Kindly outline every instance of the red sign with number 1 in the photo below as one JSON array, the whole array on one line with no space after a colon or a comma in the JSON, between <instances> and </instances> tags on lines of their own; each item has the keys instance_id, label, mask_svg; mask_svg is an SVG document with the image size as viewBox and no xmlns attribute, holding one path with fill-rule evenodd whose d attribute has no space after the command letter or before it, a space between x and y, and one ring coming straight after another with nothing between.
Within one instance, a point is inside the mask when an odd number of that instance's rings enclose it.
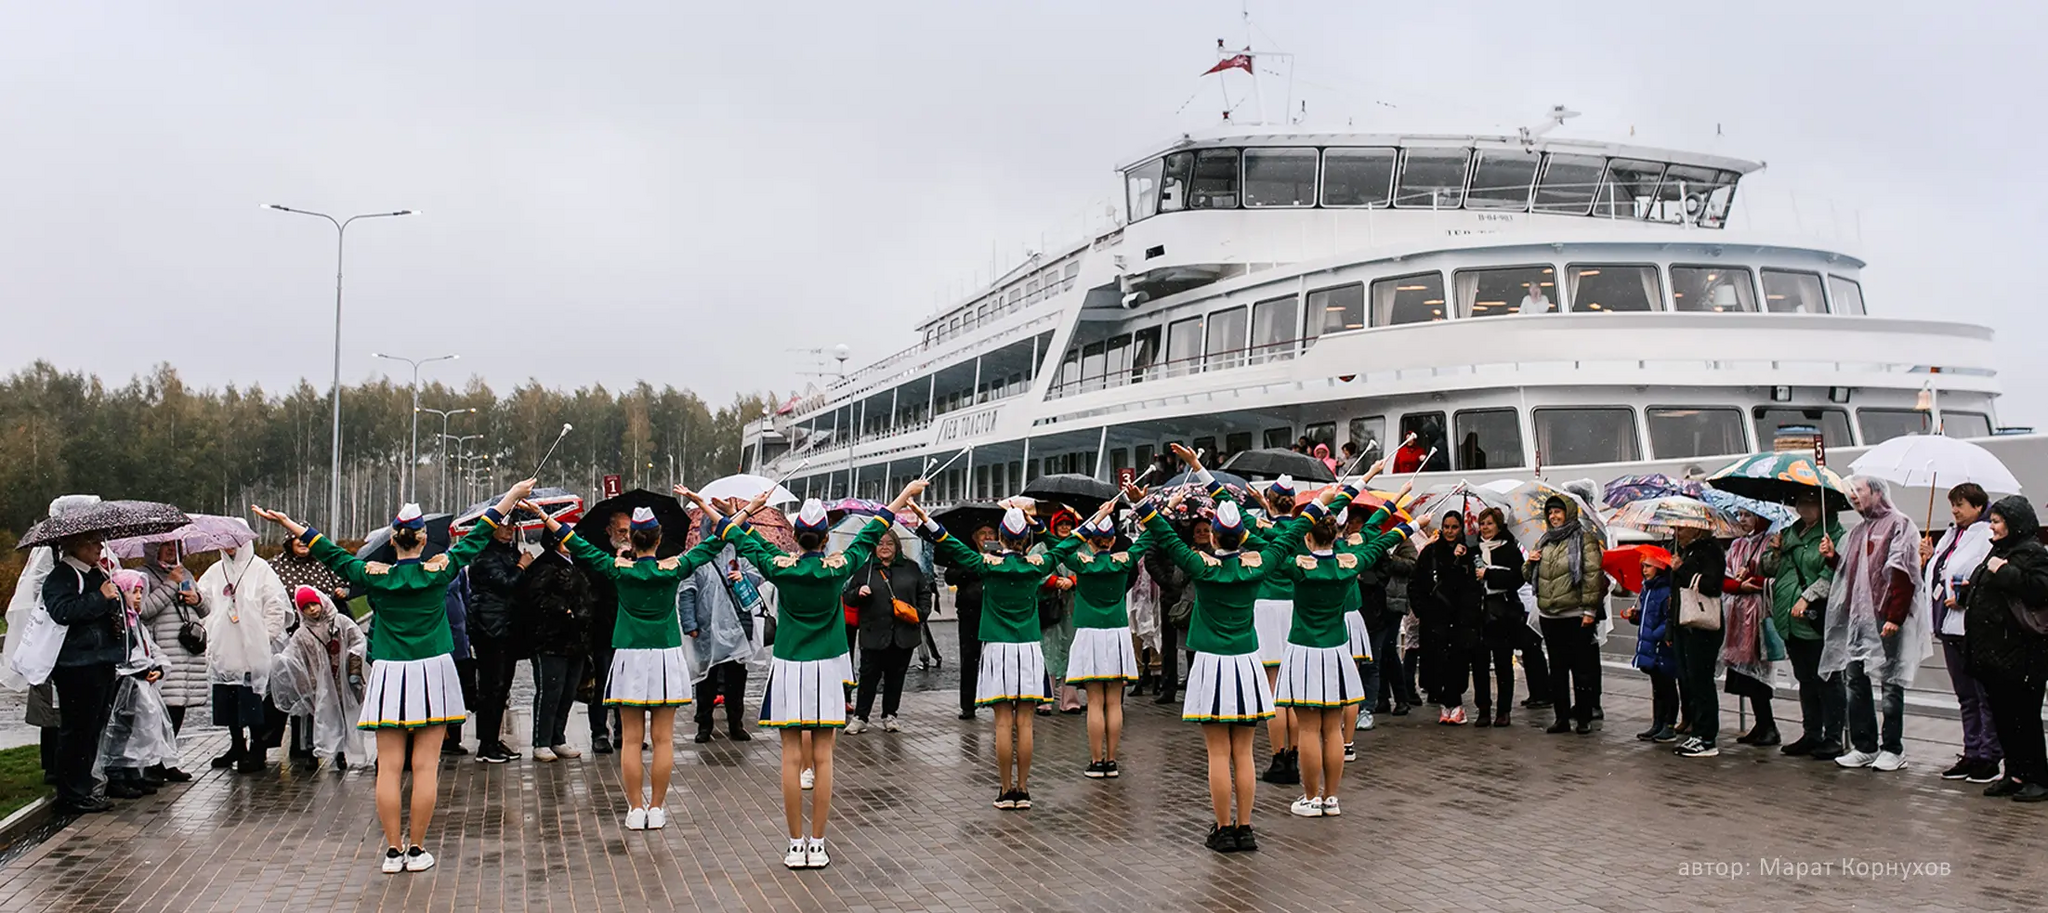
<instances>
[{"instance_id":1,"label":"red sign with number 1","mask_svg":"<svg viewBox=\"0 0 2048 913\"><path fill-rule=\"evenodd\" d=\"M603 497L609 499L623 494L622 485L622 476L615 474L610 474L602 477L602 485Z\"/></svg>"}]
</instances>

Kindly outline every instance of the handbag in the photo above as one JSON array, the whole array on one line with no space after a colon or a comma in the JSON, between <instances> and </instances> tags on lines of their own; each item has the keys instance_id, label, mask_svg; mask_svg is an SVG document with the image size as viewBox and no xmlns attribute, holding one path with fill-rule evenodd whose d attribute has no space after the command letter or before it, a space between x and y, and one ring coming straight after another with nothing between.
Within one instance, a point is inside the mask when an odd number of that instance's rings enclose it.
<instances>
[{"instance_id":1,"label":"handbag","mask_svg":"<svg viewBox=\"0 0 2048 913\"><path fill-rule=\"evenodd\" d=\"M918 610L915 606L896 597L893 590L893 584L885 570L877 570L889 592L889 597L895 619L902 624L916 625L921 623Z\"/></svg>"},{"instance_id":2,"label":"handbag","mask_svg":"<svg viewBox=\"0 0 2048 913\"><path fill-rule=\"evenodd\" d=\"M196 656L205 655L207 646L207 635L203 624L190 617L185 604L174 596L173 605L181 621L177 633L177 641L188 653Z\"/></svg>"},{"instance_id":3,"label":"handbag","mask_svg":"<svg viewBox=\"0 0 2048 913\"><path fill-rule=\"evenodd\" d=\"M1685 587L1679 591L1680 600L1679 623L1681 627L1706 631L1720 631L1723 625L1722 602L1719 596L1710 597L1703 595L1694 587Z\"/></svg>"}]
</instances>

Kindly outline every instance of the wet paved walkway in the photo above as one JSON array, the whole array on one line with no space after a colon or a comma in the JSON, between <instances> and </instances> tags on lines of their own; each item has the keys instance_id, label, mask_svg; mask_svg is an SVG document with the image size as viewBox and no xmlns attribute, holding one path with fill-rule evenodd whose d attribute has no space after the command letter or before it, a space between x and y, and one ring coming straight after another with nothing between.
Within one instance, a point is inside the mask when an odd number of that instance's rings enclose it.
<instances>
[{"instance_id":1,"label":"wet paved walkway","mask_svg":"<svg viewBox=\"0 0 2048 913\"><path fill-rule=\"evenodd\" d=\"M1261 783L1257 816L1262 852L1219 857L1200 846L1209 821L1200 735L1145 698L1132 702L1120 781L1085 780L1086 732L1079 717L1040 718L1031 812L997 812L988 721L958 722L949 690L906 696L904 733L844 737L827 871L784 870L775 739L692 745L682 729L671 825L663 832L623 832L615 757L487 767L464 758L443 764L441 811L429 842L441 865L427 874L381 876L370 771L242 775L206 770L195 782L78 822L0 870L0 911L301 910L667 910L744 911L1105 910L1652 910L1708 908L1810 910L2037 910L2048 887L2048 808L1980 798L1977 788L1938 780L1953 750L1954 723L1910 717L1911 743L1912 769L1893 775L1849 770L1732 745L1717 760L1686 761L1632 739L1648 707L1640 678L1609 671L1608 728L1590 737L1545 735L1527 712L1508 730L1439 727L1422 715L1390 720L1360 738L1364 761L1347 772L1344 818L1303 821L1285 814L1293 793ZM219 730L197 729L187 743L195 769L222 746Z\"/></svg>"}]
</instances>

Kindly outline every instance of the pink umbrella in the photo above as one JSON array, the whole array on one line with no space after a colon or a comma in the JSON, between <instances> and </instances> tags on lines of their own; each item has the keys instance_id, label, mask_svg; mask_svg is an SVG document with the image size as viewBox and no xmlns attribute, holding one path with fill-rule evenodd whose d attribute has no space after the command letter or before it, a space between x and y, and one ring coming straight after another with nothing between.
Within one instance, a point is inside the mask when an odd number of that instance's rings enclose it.
<instances>
[{"instance_id":1,"label":"pink umbrella","mask_svg":"<svg viewBox=\"0 0 2048 913\"><path fill-rule=\"evenodd\" d=\"M111 540L105 543L106 551L119 558L130 559L147 557L147 546L166 541L176 541L182 555L240 547L256 540L256 535L249 525L240 518L190 513L190 523L166 533Z\"/></svg>"}]
</instances>

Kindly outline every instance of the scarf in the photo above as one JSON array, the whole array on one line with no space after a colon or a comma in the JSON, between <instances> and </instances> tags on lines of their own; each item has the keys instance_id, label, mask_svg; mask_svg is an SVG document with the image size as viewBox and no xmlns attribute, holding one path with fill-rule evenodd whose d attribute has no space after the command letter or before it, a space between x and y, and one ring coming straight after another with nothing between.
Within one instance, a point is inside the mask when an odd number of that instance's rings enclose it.
<instances>
[{"instance_id":1,"label":"scarf","mask_svg":"<svg viewBox=\"0 0 2048 913\"><path fill-rule=\"evenodd\" d=\"M1572 584L1575 588L1582 584L1584 577L1584 529L1574 520L1568 520L1564 525L1546 530L1539 542L1539 548L1544 548L1554 544L1563 543L1566 547L1569 571Z\"/></svg>"}]
</instances>

